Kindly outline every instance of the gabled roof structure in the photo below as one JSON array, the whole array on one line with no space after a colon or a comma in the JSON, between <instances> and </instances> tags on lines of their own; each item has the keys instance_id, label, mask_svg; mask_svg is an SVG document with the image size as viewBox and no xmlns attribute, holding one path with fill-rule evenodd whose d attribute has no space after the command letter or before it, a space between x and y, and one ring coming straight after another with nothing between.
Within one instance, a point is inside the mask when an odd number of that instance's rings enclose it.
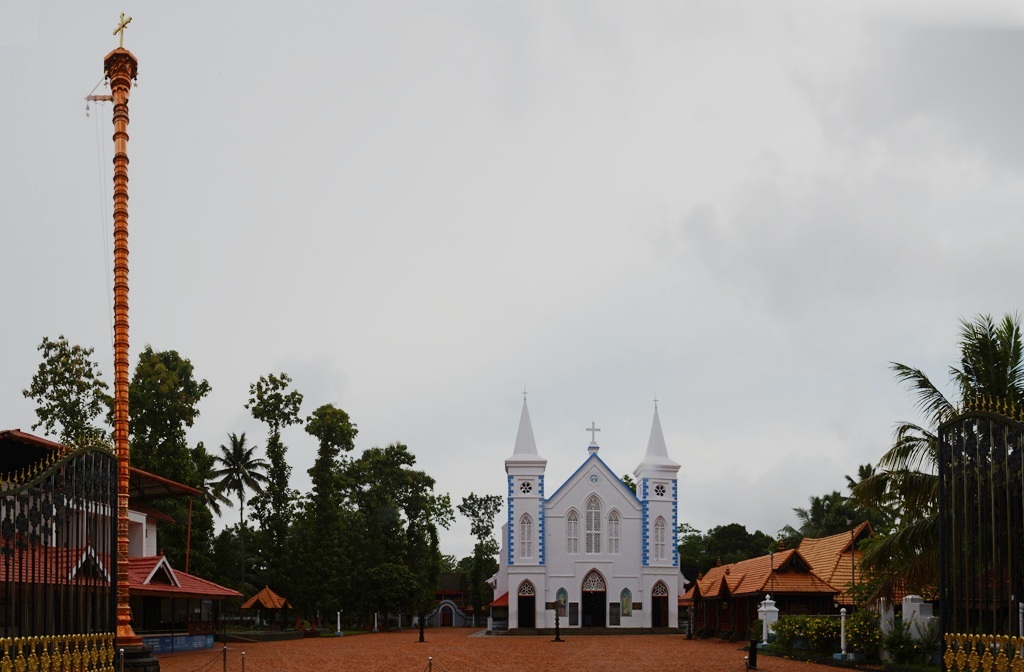
<instances>
[{"instance_id":1,"label":"gabled roof structure","mask_svg":"<svg viewBox=\"0 0 1024 672\"><path fill-rule=\"evenodd\" d=\"M131 557L129 571L129 590L134 595L147 595L163 597L189 597L213 599L222 599L242 596L238 592L184 572L173 569L162 554L157 556Z\"/></svg>"},{"instance_id":2,"label":"gabled roof structure","mask_svg":"<svg viewBox=\"0 0 1024 672\"><path fill-rule=\"evenodd\" d=\"M767 593L830 595L838 594L840 590L829 584L814 573L810 564L799 550L791 549L771 555L765 555L734 563L714 567L696 581L682 598L689 600L699 596L708 599L730 597L762 597Z\"/></svg>"},{"instance_id":3,"label":"gabled roof structure","mask_svg":"<svg viewBox=\"0 0 1024 672\"><path fill-rule=\"evenodd\" d=\"M804 538L799 547L730 564L715 567L699 578L681 599L691 600L695 597L709 599L744 596L762 596L767 593L776 594L831 594L840 606L853 604L849 589L859 578L857 543L872 533L870 524L865 521L849 531L818 539Z\"/></svg>"},{"instance_id":4,"label":"gabled roof structure","mask_svg":"<svg viewBox=\"0 0 1024 672\"><path fill-rule=\"evenodd\" d=\"M858 567L860 554L856 549L857 543L871 535L873 531L866 520L851 530L819 539L804 538L798 548L810 564L814 573L829 583L841 589L836 601L842 606L852 604L853 600L849 594L849 587L861 579Z\"/></svg>"},{"instance_id":5,"label":"gabled roof structure","mask_svg":"<svg viewBox=\"0 0 1024 672\"><path fill-rule=\"evenodd\" d=\"M288 609L292 607L285 598L282 597L266 586L240 606L243 609L250 609L258 606L267 609L279 609L284 608Z\"/></svg>"}]
</instances>

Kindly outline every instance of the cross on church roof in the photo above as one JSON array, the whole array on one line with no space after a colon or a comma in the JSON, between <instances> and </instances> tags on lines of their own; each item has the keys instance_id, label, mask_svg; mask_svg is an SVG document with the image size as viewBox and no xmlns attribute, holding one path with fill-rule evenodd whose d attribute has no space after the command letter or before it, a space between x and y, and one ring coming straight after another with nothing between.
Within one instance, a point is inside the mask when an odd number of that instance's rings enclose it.
<instances>
[{"instance_id":1,"label":"cross on church roof","mask_svg":"<svg viewBox=\"0 0 1024 672\"><path fill-rule=\"evenodd\" d=\"M123 48L123 42L124 32L126 28L131 21L132 17L125 18L124 12L121 12L120 17L120 22L117 28L113 31L113 35L120 35L120 39L119 48Z\"/></svg>"},{"instance_id":2,"label":"cross on church roof","mask_svg":"<svg viewBox=\"0 0 1024 672\"><path fill-rule=\"evenodd\" d=\"M585 428L585 431L591 432L592 436L591 445L596 445L596 432L601 431L599 428L596 428L596 423L592 421L592 425L591 428Z\"/></svg>"}]
</instances>

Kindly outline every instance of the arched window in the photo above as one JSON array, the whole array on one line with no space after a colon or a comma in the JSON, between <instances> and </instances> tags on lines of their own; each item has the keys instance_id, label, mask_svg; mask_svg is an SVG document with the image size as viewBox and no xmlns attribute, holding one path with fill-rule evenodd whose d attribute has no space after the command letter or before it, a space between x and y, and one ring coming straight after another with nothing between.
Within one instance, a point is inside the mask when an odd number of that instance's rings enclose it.
<instances>
[{"instance_id":1,"label":"arched window","mask_svg":"<svg viewBox=\"0 0 1024 672\"><path fill-rule=\"evenodd\" d=\"M590 554L601 553L601 504L599 499L595 495L591 495L586 502L586 552Z\"/></svg>"},{"instance_id":2,"label":"arched window","mask_svg":"<svg viewBox=\"0 0 1024 672\"><path fill-rule=\"evenodd\" d=\"M566 588L560 588L556 594L556 608L557 612L560 617L566 617L567 615L568 594Z\"/></svg>"},{"instance_id":3,"label":"arched window","mask_svg":"<svg viewBox=\"0 0 1024 672\"><path fill-rule=\"evenodd\" d=\"M620 594L620 612L621 616L626 617L632 616L632 597L631 592L628 588L624 588Z\"/></svg>"},{"instance_id":4,"label":"arched window","mask_svg":"<svg viewBox=\"0 0 1024 672\"><path fill-rule=\"evenodd\" d=\"M533 584L528 580L524 580L520 585L518 592L518 596L532 596L536 594L535 588Z\"/></svg>"},{"instance_id":5,"label":"arched window","mask_svg":"<svg viewBox=\"0 0 1024 672\"><path fill-rule=\"evenodd\" d=\"M530 558L533 555L532 550L533 542L532 527L532 518L528 515L523 515L520 521L520 557Z\"/></svg>"},{"instance_id":6,"label":"arched window","mask_svg":"<svg viewBox=\"0 0 1024 672\"><path fill-rule=\"evenodd\" d=\"M575 510L571 510L568 514L566 518L567 534L567 553L572 554L578 554L579 550L579 513Z\"/></svg>"},{"instance_id":7,"label":"arched window","mask_svg":"<svg viewBox=\"0 0 1024 672\"><path fill-rule=\"evenodd\" d=\"M664 518L659 516L655 521L654 530L654 555L656 560L665 560L666 554L666 524Z\"/></svg>"},{"instance_id":8,"label":"arched window","mask_svg":"<svg viewBox=\"0 0 1024 672\"><path fill-rule=\"evenodd\" d=\"M609 514L608 521L608 552L611 554L620 554L620 516L618 512L614 510Z\"/></svg>"}]
</instances>

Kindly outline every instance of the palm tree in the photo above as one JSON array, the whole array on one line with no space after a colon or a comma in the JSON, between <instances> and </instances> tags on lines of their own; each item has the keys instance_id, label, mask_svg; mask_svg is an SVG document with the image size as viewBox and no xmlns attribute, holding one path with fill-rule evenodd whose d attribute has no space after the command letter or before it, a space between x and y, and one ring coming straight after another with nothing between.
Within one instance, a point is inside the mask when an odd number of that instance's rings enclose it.
<instances>
[{"instance_id":1,"label":"palm tree","mask_svg":"<svg viewBox=\"0 0 1024 672\"><path fill-rule=\"evenodd\" d=\"M898 583L911 590L934 588L938 582L938 426L964 402L983 396L1005 401L1019 408L1024 404L1024 360L1019 315L1008 314L997 324L987 315L980 315L973 321L961 320L960 340L961 368L950 367L950 378L959 394L959 402L955 404L945 397L921 370L899 363L891 363L897 380L910 388L917 398L917 406L925 415L924 426L902 421L895 430L893 445L880 459L877 472L855 485L854 496L863 504L880 506L895 501L898 515L891 533L880 537L863 552L862 569L880 578L879 595L891 595Z\"/></svg>"},{"instance_id":2,"label":"palm tree","mask_svg":"<svg viewBox=\"0 0 1024 672\"><path fill-rule=\"evenodd\" d=\"M217 469L218 457L206 451L204 443L200 441L192 451L193 461L195 465L198 484L203 493L202 500L211 512L219 516L221 515L221 504L230 504L231 500L217 484Z\"/></svg>"},{"instance_id":3,"label":"palm tree","mask_svg":"<svg viewBox=\"0 0 1024 672\"><path fill-rule=\"evenodd\" d=\"M244 511L246 490L251 490L257 493L261 493L267 480L265 473L269 465L266 460L255 456L256 446L247 447L245 434L237 435L230 432L229 437L230 446L220 445L222 455L215 458L222 467L214 471L213 476L218 479L214 487L222 493L227 492L235 493L239 499L240 519L240 533L242 564L242 592L245 592L245 524Z\"/></svg>"}]
</instances>

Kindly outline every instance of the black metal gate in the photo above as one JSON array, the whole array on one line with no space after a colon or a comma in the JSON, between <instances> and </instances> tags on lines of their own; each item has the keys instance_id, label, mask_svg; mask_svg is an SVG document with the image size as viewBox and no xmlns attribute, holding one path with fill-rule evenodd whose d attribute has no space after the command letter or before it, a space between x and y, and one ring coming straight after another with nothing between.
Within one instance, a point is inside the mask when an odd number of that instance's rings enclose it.
<instances>
[{"instance_id":1,"label":"black metal gate","mask_svg":"<svg viewBox=\"0 0 1024 672\"><path fill-rule=\"evenodd\" d=\"M0 629L4 638L114 632L116 623L116 559L117 459L108 449L100 447L86 447L66 452L52 452L33 464L0 476Z\"/></svg>"},{"instance_id":2,"label":"black metal gate","mask_svg":"<svg viewBox=\"0 0 1024 672\"><path fill-rule=\"evenodd\" d=\"M1016 635L1019 631L1019 606L1024 597L1024 470L1021 465L1024 454L1024 418L1020 411L989 400L981 400L944 422L939 428L939 497L940 609L942 628L945 633L984 633L994 635Z\"/></svg>"}]
</instances>

